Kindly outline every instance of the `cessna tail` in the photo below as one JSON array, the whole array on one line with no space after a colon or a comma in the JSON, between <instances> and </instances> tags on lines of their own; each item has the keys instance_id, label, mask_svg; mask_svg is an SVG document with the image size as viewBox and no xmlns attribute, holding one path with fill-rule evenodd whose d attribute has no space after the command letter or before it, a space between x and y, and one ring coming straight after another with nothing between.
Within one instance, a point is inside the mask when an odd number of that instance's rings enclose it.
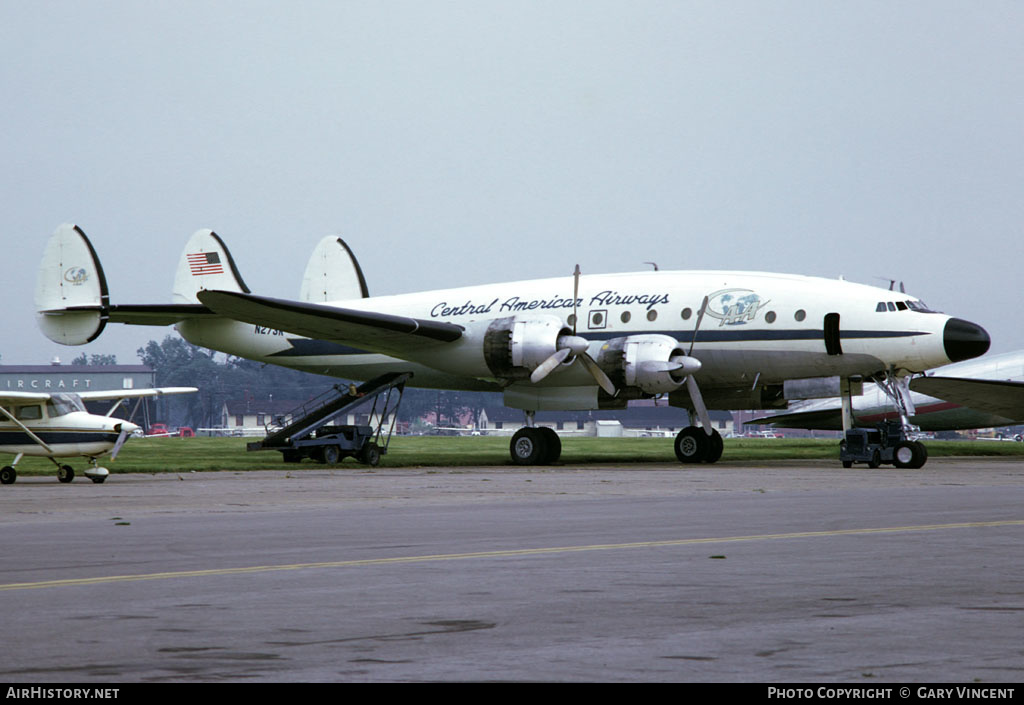
<instances>
[{"instance_id":1,"label":"cessna tail","mask_svg":"<svg viewBox=\"0 0 1024 705\"><path fill-rule=\"evenodd\" d=\"M298 301L250 294L222 242L210 231L200 231L190 240L176 275L174 304L110 304L99 261L85 234L75 226L60 226L46 247L36 299L42 331L57 343L80 344L96 338L107 322L175 326L185 339L198 345L263 362L350 379L368 379L387 373L412 372L415 386L503 392L505 405L524 410L527 424L511 438L510 455L519 464L549 464L559 459L560 443L552 431L533 427L533 415L537 410L623 408L629 400L667 395L670 404L688 409L696 424L680 432L674 446L681 462L715 462L722 453L722 439L709 423L708 409L782 409L791 400L849 390L868 377L902 380L906 375L981 355L989 349L989 335L978 325L937 312L905 293L844 281L786 274L724 271L660 271L599 275L576 275L370 298L356 258L339 238L324 238L309 262ZM66 273L91 288L70 291Z\"/></svg>"}]
</instances>

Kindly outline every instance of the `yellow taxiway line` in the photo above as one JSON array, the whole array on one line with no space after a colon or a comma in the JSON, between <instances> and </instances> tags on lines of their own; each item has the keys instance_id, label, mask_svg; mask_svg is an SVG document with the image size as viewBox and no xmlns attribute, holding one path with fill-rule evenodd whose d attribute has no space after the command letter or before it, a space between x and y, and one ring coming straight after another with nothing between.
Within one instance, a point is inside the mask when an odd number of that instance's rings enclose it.
<instances>
[{"instance_id":1,"label":"yellow taxiway line","mask_svg":"<svg viewBox=\"0 0 1024 705\"><path fill-rule=\"evenodd\" d=\"M70 586L84 586L139 581L197 577L223 576L323 568L343 568L440 561L546 555L585 551L651 548L738 542L896 533L1013 526L1024 526L1024 520L994 521L821 531L800 532L621 543L489 551L355 560L318 562L165 572L130 575L121 575L39 581L35 582L0 584L0 591L34 589Z\"/></svg>"}]
</instances>

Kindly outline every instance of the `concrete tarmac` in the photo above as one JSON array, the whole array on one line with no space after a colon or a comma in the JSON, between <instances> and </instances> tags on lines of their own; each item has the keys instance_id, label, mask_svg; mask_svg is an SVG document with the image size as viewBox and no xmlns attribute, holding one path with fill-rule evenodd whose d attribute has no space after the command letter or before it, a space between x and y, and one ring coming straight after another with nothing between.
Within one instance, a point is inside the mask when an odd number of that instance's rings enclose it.
<instances>
[{"instance_id":1,"label":"concrete tarmac","mask_svg":"<svg viewBox=\"0 0 1024 705\"><path fill-rule=\"evenodd\" d=\"M431 681L821 682L873 686L893 682L1016 682L1024 671L1024 461L934 458L922 470L849 469L822 462L723 463L693 468L671 465L520 468L323 469L313 465L287 472L113 475L101 486L83 479L61 486L54 477L24 478L0 489L0 628L5 644L0 683Z\"/></svg>"}]
</instances>

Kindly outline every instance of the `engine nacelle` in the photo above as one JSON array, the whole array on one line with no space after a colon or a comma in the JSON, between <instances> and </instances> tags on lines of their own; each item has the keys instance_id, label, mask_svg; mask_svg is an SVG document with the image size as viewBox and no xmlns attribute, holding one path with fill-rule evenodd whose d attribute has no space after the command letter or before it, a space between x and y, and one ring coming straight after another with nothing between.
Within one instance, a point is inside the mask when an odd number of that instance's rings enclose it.
<instances>
[{"instance_id":1,"label":"engine nacelle","mask_svg":"<svg viewBox=\"0 0 1024 705\"><path fill-rule=\"evenodd\" d=\"M485 362L495 377L512 380L526 379L541 364L557 351L559 338L565 336L571 336L572 332L558 317L540 315L528 318L516 316L496 319L490 323L485 334L483 348Z\"/></svg>"},{"instance_id":2,"label":"engine nacelle","mask_svg":"<svg viewBox=\"0 0 1024 705\"><path fill-rule=\"evenodd\" d=\"M701 364L694 358L688 357L678 341L670 336L652 334L630 336L613 339L603 346L597 361L617 387L637 388L648 394L659 394L675 391L683 385L687 376L699 370Z\"/></svg>"}]
</instances>

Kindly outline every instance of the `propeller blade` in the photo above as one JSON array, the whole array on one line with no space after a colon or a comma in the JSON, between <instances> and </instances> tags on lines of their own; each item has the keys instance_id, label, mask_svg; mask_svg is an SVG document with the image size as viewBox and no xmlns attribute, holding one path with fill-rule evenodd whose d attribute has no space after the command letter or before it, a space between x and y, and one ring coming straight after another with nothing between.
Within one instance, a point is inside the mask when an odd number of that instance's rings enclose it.
<instances>
[{"instance_id":1,"label":"propeller blade","mask_svg":"<svg viewBox=\"0 0 1024 705\"><path fill-rule=\"evenodd\" d=\"M567 358L572 354L572 350L568 347L563 347L550 356L534 369L530 376L530 382L536 383L544 379Z\"/></svg>"},{"instance_id":2,"label":"propeller blade","mask_svg":"<svg viewBox=\"0 0 1024 705\"><path fill-rule=\"evenodd\" d=\"M574 273L574 285L573 308L573 335L575 335L578 321L577 310L577 306L579 283L579 279L581 272L579 265L576 263Z\"/></svg>"},{"instance_id":3,"label":"propeller blade","mask_svg":"<svg viewBox=\"0 0 1024 705\"><path fill-rule=\"evenodd\" d=\"M587 352L578 355L578 357L603 390L611 396L615 396L617 392L616 388L607 375Z\"/></svg>"},{"instance_id":4,"label":"propeller blade","mask_svg":"<svg viewBox=\"0 0 1024 705\"><path fill-rule=\"evenodd\" d=\"M713 430L709 414L696 381L692 375L686 378L687 389L691 400L703 427L708 436L712 435Z\"/></svg>"},{"instance_id":5,"label":"propeller blade","mask_svg":"<svg viewBox=\"0 0 1024 705\"><path fill-rule=\"evenodd\" d=\"M705 296L698 314L688 356L692 356L693 349L702 320L705 314L708 303L708 296Z\"/></svg>"},{"instance_id":6,"label":"propeller blade","mask_svg":"<svg viewBox=\"0 0 1024 705\"><path fill-rule=\"evenodd\" d=\"M115 459L126 439L128 434L127 429L123 428L121 424L118 424L115 428L115 430L120 430L118 438L111 452L111 460Z\"/></svg>"}]
</instances>

